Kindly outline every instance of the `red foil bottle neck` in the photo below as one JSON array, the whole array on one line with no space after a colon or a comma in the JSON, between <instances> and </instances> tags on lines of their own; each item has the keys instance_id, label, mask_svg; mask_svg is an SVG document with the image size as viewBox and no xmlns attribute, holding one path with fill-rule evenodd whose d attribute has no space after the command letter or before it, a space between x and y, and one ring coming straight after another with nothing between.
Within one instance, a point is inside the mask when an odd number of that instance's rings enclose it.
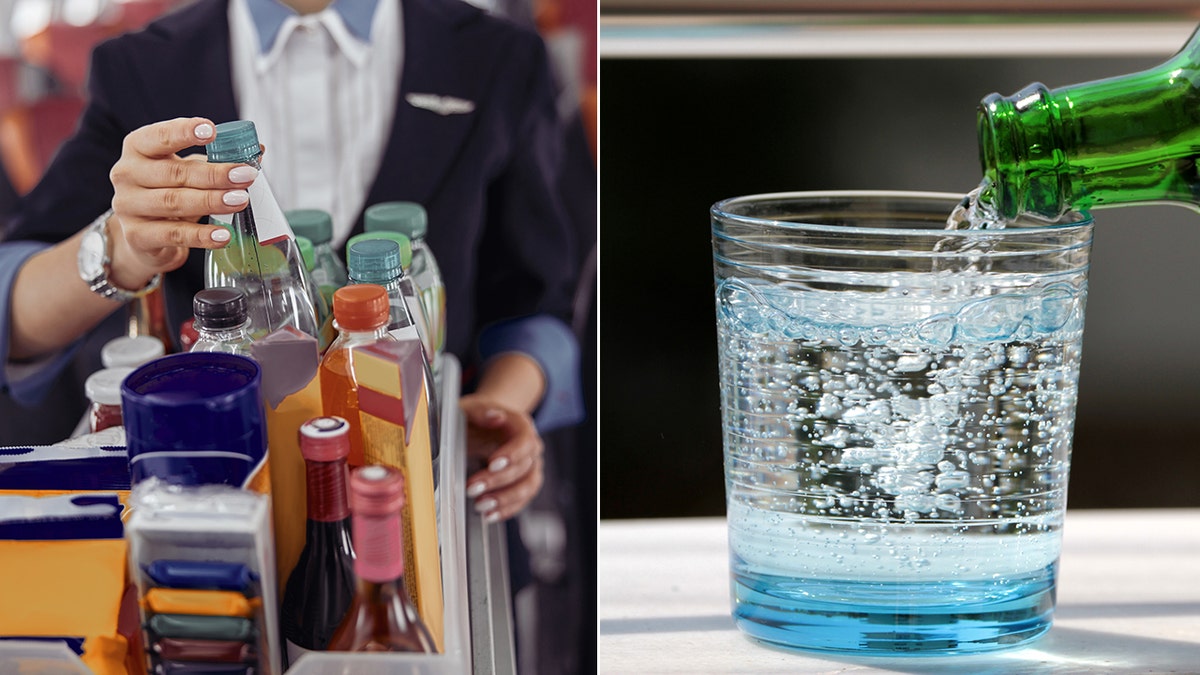
<instances>
[{"instance_id":1,"label":"red foil bottle neck","mask_svg":"<svg viewBox=\"0 0 1200 675\"><path fill-rule=\"evenodd\" d=\"M309 520L320 522L334 522L343 520L350 515L347 497L347 470L345 460L327 462L306 461L307 503L307 515Z\"/></svg>"}]
</instances>

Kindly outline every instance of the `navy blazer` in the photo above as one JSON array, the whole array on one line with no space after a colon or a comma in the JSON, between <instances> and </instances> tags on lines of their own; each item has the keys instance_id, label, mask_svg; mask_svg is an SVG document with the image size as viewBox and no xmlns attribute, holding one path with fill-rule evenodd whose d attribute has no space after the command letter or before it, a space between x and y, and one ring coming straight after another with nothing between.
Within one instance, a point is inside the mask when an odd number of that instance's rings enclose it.
<instances>
[{"instance_id":1,"label":"navy blazer","mask_svg":"<svg viewBox=\"0 0 1200 675\"><path fill-rule=\"evenodd\" d=\"M475 340L484 326L499 320L536 313L550 314L569 321L580 253L564 207L561 185L563 132L556 118L553 85L543 43L534 33L457 0L401 0L404 37L403 71L390 137L366 204L405 199L423 204L429 213L428 241L446 278L447 351L456 354L468 368L475 359ZM115 38L94 49L89 82L89 102L74 135L62 146L40 184L20 202L7 238L57 242L70 236L109 207L113 194L108 175L127 133L147 124L177 117L203 116L218 123L238 118L231 78L227 0L200 0L135 32ZM191 296L203 286L202 251L194 250L185 266L165 278L171 318L176 326L191 315ZM442 115L407 103L409 94L438 94L475 102L471 113ZM263 167L270 173L269 151ZM363 227L360 213L355 231Z\"/></svg>"}]
</instances>

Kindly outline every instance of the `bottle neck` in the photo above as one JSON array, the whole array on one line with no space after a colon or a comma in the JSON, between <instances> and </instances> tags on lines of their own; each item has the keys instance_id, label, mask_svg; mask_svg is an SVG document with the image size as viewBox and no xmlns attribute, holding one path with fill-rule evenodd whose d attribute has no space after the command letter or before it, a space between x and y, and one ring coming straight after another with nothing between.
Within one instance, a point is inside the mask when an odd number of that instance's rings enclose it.
<instances>
[{"instance_id":1,"label":"bottle neck","mask_svg":"<svg viewBox=\"0 0 1200 675\"><path fill-rule=\"evenodd\" d=\"M199 326L194 326L197 332L199 340L214 342L236 342L249 340L249 335L247 329L247 323L243 323L235 327L229 328L212 329Z\"/></svg>"},{"instance_id":2,"label":"bottle neck","mask_svg":"<svg viewBox=\"0 0 1200 675\"><path fill-rule=\"evenodd\" d=\"M347 472L345 459L331 462L306 461L307 516L309 521L324 522L336 522L346 519L350 514L347 495Z\"/></svg>"},{"instance_id":3,"label":"bottle neck","mask_svg":"<svg viewBox=\"0 0 1200 675\"><path fill-rule=\"evenodd\" d=\"M993 94L984 99L977 115L981 162L987 186L984 197L1006 219L1024 213L1054 218L1071 211L1134 203L1174 201L1196 204L1199 199L1195 174L1196 145L1200 145L1200 127L1194 123L1194 97L1200 69L1193 61L1200 52L1200 30L1176 57L1157 67L1132 74L1053 89L1036 82L1009 98Z\"/></svg>"},{"instance_id":4,"label":"bottle neck","mask_svg":"<svg viewBox=\"0 0 1200 675\"><path fill-rule=\"evenodd\" d=\"M371 581L359 577L357 591L360 597L369 605L386 605L396 601L404 603L410 602L402 575L394 579L379 582Z\"/></svg>"},{"instance_id":5,"label":"bottle neck","mask_svg":"<svg viewBox=\"0 0 1200 675\"><path fill-rule=\"evenodd\" d=\"M335 327L339 331L338 336L339 344L371 342L386 336L388 331L387 324L370 329L361 330L357 329L347 329L339 325L335 317L334 322Z\"/></svg>"},{"instance_id":6,"label":"bottle neck","mask_svg":"<svg viewBox=\"0 0 1200 675\"><path fill-rule=\"evenodd\" d=\"M352 534L356 553L355 572L362 581L377 585L392 583L401 585L404 572L404 562L403 539L400 513L396 512L385 516L369 516L361 514L354 514L352 524Z\"/></svg>"}]
</instances>

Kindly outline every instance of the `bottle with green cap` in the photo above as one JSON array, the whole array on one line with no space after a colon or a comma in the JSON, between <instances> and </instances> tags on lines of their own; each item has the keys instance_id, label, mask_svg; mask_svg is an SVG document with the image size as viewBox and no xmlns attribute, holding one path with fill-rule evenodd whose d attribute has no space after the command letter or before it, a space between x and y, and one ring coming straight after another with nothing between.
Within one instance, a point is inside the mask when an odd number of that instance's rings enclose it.
<instances>
[{"instance_id":1,"label":"bottle with green cap","mask_svg":"<svg viewBox=\"0 0 1200 675\"><path fill-rule=\"evenodd\" d=\"M406 236L396 233L388 233L384 238L373 232L352 237L347 246L348 275L351 284L366 283L378 284L387 289L392 308L389 330L415 329L424 349L427 363L432 367L435 357L428 324L418 290L412 280L404 271L404 263L411 260L411 248Z\"/></svg>"},{"instance_id":2,"label":"bottle with green cap","mask_svg":"<svg viewBox=\"0 0 1200 675\"><path fill-rule=\"evenodd\" d=\"M318 209L297 209L284 212L296 236L308 238L312 243L314 259L312 277L326 301L327 305L332 306L332 295L334 291L348 283L347 271L343 263L332 247L332 219L328 212Z\"/></svg>"},{"instance_id":3,"label":"bottle with green cap","mask_svg":"<svg viewBox=\"0 0 1200 675\"><path fill-rule=\"evenodd\" d=\"M249 188L250 200L244 209L233 214L209 216L212 223L227 228L233 234L230 241L224 248L205 251L205 287L235 287L245 291L250 335L256 340L287 325L320 339L318 317L309 288L314 284L307 276L295 237L264 176L261 172ZM245 163L261 170L261 150L253 122L240 120L216 125L216 136L206 147L209 163Z\"/></svg>"},{"instance_id":4,"label":"bottle with green cap","mask_svg":"<svg viewBox=\"0 0 1200 675\"><path fill-rule=\"evenodd\" d=\"M993 93L982 100L977 113L978 142L984 178L976 199L995 213L993 219L1002 222L1026 213L1053 219L1072 211L1139 203L1176 203L1200 211L1200 176L1196 169L1200 148L1200 33L1197 29L1180 52L1162 64L1141 72L1051 89L1037 82L1008 97Z\"/></svg>"},{"instance_id":5,"label":"bottle with green cap","mask_svg":"<svg viewBox=\"0 0 1200 675\"><path fill-rule=\"evenodd\" d=\"M445 291L443 278L433 253L426 241L428 222L426 210L419 203L398 201L375 204L366 209L364 216L364 228L367 233L390 231L402 233L410 239L412 251L411 265L405 267L420 291L422 303L428 322L436 354L440 355L444 351L445 337Z\"/></svg>"},{"instance_id":6,"label":"bottle with green cap","mask_svg":"<svg viewBox=\"0 0 1200 675\"><path fill-rule=\"evenodd\" d=\"M331 308L332 296L327 300L316 283L309 285L309 290L314 306L317 311L318 322L320 326L318 338L319 349L322 353L336 337L336 331L333 327L333 318ZM296 239L306 271L310 279L315 279L314 274L316 257L314 244L311 240L304 236L297 234Z\"/></svg>"}]
</instances>

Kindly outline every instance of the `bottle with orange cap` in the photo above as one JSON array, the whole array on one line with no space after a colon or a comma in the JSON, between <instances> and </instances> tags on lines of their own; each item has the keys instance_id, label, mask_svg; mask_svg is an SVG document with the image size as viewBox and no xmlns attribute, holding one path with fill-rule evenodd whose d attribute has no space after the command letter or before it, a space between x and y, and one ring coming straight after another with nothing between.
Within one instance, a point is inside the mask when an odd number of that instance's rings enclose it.
<instances>
[{"instance_id":1,"label":"bottle with orange cap","mask_svg":"<svg viewBox=\"0 0 1200 675\"><path fill-rule=\"evenodd\" d=\"M325 415L342 417L351 425L349 463L352 468L364 464L364 445L359 413L358 386L351 363L351 349L385 341L392 342L396 340L388 331L390 307L387 292L382 286L371 284L357 284L338 289L333 296L334 325L338 331L338 335L325 353L320 366L321 397Z\"/></svg>"}]
</instances>

